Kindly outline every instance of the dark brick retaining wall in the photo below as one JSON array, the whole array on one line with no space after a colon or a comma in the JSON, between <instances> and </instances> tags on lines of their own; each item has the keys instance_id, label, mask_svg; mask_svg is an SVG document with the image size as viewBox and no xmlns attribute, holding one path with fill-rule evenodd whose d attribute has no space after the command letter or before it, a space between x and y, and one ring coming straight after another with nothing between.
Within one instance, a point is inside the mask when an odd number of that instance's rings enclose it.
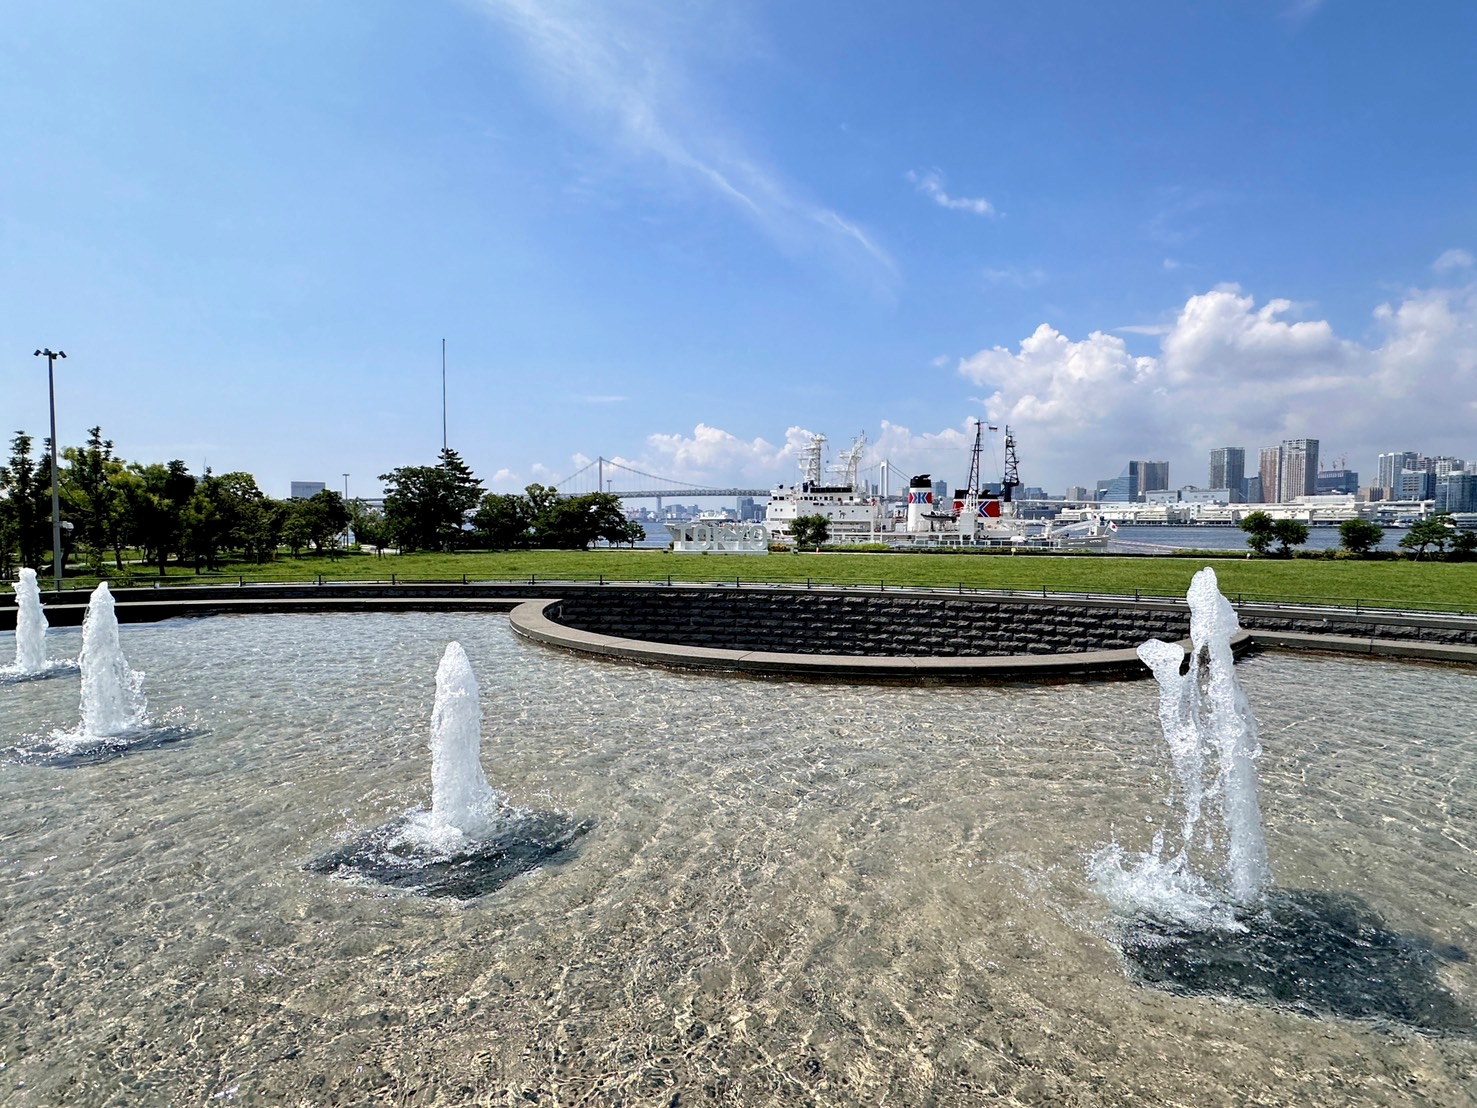
<instances>
[{"instance_id":1,"label":"dark brick retaining wall","mask_svg":"<svg viewBox=\"0 0 1477 1108\"><path fill-rule=\"evenodd\" d=\"M565 583L541 581L535 584L503 582L416 584L347 583L116 589L119 619L124 622L239 611L460 610L505 610L498 600L563 598L558 620L579 629L658 642L749 650L906 656L977 657L1130 648L1151 637L1178 639L1188 634L1184 601L940 594L924 591L781 587ZM1477 648L1477 617L1435 614L1278 607L1247 602L1238 608L1244 629ZM42 593L52 627L80 624L87 596L79 591L58 602ZM14 600L8 589L0 589L0 631L14 629Z\"/></svg>"},{"instance_id":2,"label":"dark brick retaining wall","mask_svg":"<svg viewBox=\"0 0 1477 1108\"><path fill-rule=\"evenodd\" d=\"M659 643L751 651L879 657L980 657L1051 654L1132 648L1151 637L1179 640L1188 634L1188 616L1182 605L1162 604L1137 606L1095 602L1051 602L1039 599L956 598L905 592L866 594L821 591L677 590L613 589L567 597L549 615L554 622L583 631Z\"/></svg>"},{"instance_id":3,"label":"dark brick retaining wall","mask_svg":"<svg viewBox=\"0 0 1477 1108\"><path fill-rule=\"evenodd\" d=\"M1294 615L1253 605L1244 605L1238 612L1239 623L1247 630L1288 632L1395 641L1406 641L1446 645L1477 646L1477 621L1469 617L1448 617L1424 613L1408 615L1394 613L1376 616L1366 611L1312 615L1305 611Z\"/></svg>"}]
</instances>

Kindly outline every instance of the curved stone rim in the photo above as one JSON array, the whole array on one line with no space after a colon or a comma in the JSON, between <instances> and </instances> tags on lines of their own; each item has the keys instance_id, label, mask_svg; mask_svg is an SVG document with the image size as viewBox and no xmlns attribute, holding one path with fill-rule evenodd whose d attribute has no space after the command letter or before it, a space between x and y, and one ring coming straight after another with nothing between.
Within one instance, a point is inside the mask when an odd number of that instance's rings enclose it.
<instances>
[{"instance_id":1,"label":"curved stone rim","mask_svg":"<svg viewBox=\"0 0 1477 1108\"><path fill-rule=\"evenodd\" d=\"M881 683L922 681L988 683L1017 682L1047 683L1107 679L1140 679L1150 674L1134 648L1043 655L927 657L781 653L678 645L590 632L562 625L549 618L548 611L562 602L558 599L537 599L523 602L509 612L509 625L521 638L571 652L670 668L828 680L861 680ZM1250 634L1242 630L1232 639L1233 650L1238 657L1254 647ZM1189 640L1177 643L1188 652Z\"/></svg>"}]
</instances>

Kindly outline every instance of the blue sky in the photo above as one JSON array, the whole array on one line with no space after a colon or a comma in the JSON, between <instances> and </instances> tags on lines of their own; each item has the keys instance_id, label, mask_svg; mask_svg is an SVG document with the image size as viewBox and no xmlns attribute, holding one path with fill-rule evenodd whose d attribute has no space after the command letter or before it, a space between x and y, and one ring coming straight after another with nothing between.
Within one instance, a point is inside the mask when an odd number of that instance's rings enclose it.
<instances>
[{"instance_id":1,"label":"blue sky","mask_svg":"<svg viewBox=\"0 0 1477 1108\"><path fill-rule=\"evenodd\" d=\"M0 431L46 434L44 345L68 351L58 382L59 439L73 445L98 423L126 458L252 472L272 496L302 478L372 496L388 468L432 462L441 444L440 340L448 339L449 439L493 489L561 479L598 454L690 482L765 486L795 476L794 444L815 431L842 447L860 430L900 469L964 481L972 418L1012 425L1026 482L1056 491L1115 475L1128 458L1170 459L1172 483L1205 483L1208 449L1310 436L1369 476L1384 449L1477 458L1477 6L1460 0L1413 5L1297 0L1183 4L537 0L78 3L0 5Z\"/></svg>"}]
</instances>

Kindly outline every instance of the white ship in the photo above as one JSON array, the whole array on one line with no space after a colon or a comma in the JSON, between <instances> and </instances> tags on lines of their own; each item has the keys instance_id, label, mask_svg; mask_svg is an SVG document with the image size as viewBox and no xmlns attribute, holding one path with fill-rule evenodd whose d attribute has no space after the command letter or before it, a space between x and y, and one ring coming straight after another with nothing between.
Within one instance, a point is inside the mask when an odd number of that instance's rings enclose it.
<instances>
[{"instance_id":1,"label":"white ship","mask_svg":"<svg viewBox=\"0 0 1477 1108\"><path fill-rule=\"evenodd\" d=\"M827 518L831 543L882 543L896 548L971 547L1056 550L1106 547L1111 530L1098 517L1057 526L1048 521L1025 519L1011 495L1020 485L1014 440L1007 426L1004 437L1005 460L999 495L984 492L980 477L983 425L978 424L966 488L956 491L947 506L936 503L930 474L912 477L904 504L894 506L872 493L859 478L866 442L862 434L842 457L834 483L822 482L825 436L815 435L802 456L802 483L773 489L764 524L772 542L791 542L793 521L800 516L820 515Z\"/></svg>"},{"instance_id":2,"label":"white ship","mask_svg":"<svg viewBox=\"0 0 1477 1108\"><path fill-rule=\"evenodd\" d=\"M823 452L827 439L825 435L814 435L799 459L803 480L794 486L781 485L771 490L764 526L773 542L786 543L791 542L793 521L798 517L820 515L829 521L830 541L846 543L881 541L877 537L891 526L884 518L884 508L878 497L871 494L860 478L860 467L867 443L863 433L842 456L833 483L823 481Z\"/></svg>"}]
</instances>

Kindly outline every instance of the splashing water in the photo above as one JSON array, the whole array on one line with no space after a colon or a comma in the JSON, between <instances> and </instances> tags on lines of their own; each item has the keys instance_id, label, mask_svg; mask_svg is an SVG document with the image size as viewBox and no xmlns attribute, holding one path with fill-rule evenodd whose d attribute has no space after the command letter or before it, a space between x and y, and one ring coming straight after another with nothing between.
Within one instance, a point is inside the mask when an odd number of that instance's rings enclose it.
<instances>
[{"instance_id":1,"label":"splashing water","mask_svg":"<svg viewBox=\"0 0 1477 1108\"><path fill-rule=\"evenodd\" d=\"M406 823L407 840L418 845L452 850L469 839L479 838L495 828L505 803L501 795L489 785L480 762L481 730L480 690L470 662L459 642L448 643L436 673L436 693L431 722L432 780L432 803L430 811L413 813Z\"/></svg>"},{"instance_id":2,"label":"splashing water","mask_svg":"<svg viewBox=\"0 0 1477 1108\"><path fill-rule=\"evenodd\" d=\"M79 739L84 741L121 735L147 726L146 702L142 692L142 674L129 668L121 650L114 600L106 582L101 582L92 593L84 620L82 649L77 662L81 670L81 723Z\"/></svg>"},{"instance_id":3,"label":"splashing water","mask_svg":"<svg viewBox=\"0 0 1477 1108\"><path fill-rule=\"evenodd\" d=\"M1153 672L1160 691L1160 721L1174 767L1176 789L1182 805L1179 849L1166 858L1164 830L1156 832L1150 851L1133 857L1115 842L1093 856L1089 871L1101 891L1117 908L1200 926L1240 929L1236 914L1261 905L1271 880L1259 809L1255 760L1260 752L1255 721L1235 674L1231 639L1240 628L1234 610L1218 589L1213 569L1197 572L1188 591L1192 651L1188 673L1179 673L1185 654L1179 646L1152 639L1139 648L1139 656ZM1221 812L1220 834L1200 826L1206 808ZM1208 877L1195 872L1192 856L1214 870Z\"/></svg>"},{"instance_id":4,"label":"splashing water","mask_svg":"<svg viewBox=\"0 0 1477 1108\"><path fill-rule=\"evenodd\" d=\"M42 610L36 571L31 568L22 568L14 589L17 608L15 672L22 674L39 673L49 668L46 651L46 634L48 625Z\"/></svg>"},{"instance_id":5,"label":"splashing water","mask_svg":"<svg viewBox=\"0 0 1477 1108\"><path fill-rule=\"evenodd\" d=\"M473 670L460 644L454 641L447 646L437 671L431 730L432 770L432 802L430 810L420 809L363 834L306 865L308 872L353 876L426 895L468 899L492 891L566 853L592 826L559 813L530 812L510 805L504 795L489 785L480 762L481 728L480 692Z\"/></svg>"}]
</instances>

